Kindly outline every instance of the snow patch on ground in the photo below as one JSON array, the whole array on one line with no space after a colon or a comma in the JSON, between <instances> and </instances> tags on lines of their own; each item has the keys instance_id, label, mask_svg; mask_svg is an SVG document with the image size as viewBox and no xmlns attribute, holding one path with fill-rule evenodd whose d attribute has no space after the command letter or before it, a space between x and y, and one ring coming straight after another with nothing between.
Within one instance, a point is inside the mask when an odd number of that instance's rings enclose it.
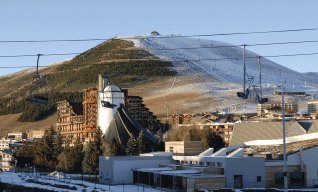
<instances>
[{"instance_id":1,"label":"snow patch on ground","mask_svg":"<svg viewBox=\"0 0 318 192\"><path fill-rule=\"evenodd\" d=\"M251 83L252 96L249 100L244 100L236 96L236 92L243 92L243 51L242 47L236 46L223 42L208 40L183 37L163 38L168 36L145 35L136 37L121 37L119 38L134 42L136 47L147 50L154 55L164 60L171 61L174 65L173 69L177 71L179 76L197 77L200 83L193 82L192 84L186 83L182 85L178 82L172 87L171 92L191 92L195 91L209 95L208 97L214 98L218 97L223 100L231 100L231 104L236 104L244 102L248 105L252 112L256 112L256 93L260 95L259 86L258 54L245 50L246 76L254 79ZM261 58L262 79L263 97L266 97L273 101L281 101L281 97L271 95L274 90L281 91L281 86L284 82L284 91L295 92L304 92L308 95L314 95L312 99L318 99L317 95L318 91L315 87L318 87L318 77L315 75L307 75L292 70L273 62L265 58ZM311 97L286 97L287 102L289 99L304 102ZM306 108L299 108L302 113L306 112ZM224 102L223 108L228 108L227 103ZM250 109L245 109L246 112Z\"/></svg>"}]
</instances>

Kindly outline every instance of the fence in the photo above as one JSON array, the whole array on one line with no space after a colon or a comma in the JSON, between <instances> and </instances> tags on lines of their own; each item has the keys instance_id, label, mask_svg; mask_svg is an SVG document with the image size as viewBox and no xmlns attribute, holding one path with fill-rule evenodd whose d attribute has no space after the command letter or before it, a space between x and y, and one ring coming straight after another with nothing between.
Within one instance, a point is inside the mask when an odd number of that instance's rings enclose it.
<instances>
[{"instance_id":1,"label":"fence","mask_svg":"<svg viewBox=\"0 0 318 192\"><path fill-rule=\"evenodd\" d=\"M36 178L40 178L50 180L55 180L61 182L68 183L72 183L72 179L74 183L79 183L74 181L76 180L81 180L83 185L84 180L92 183L97 183L99 182L98 178L99 176L98 175L80 174L75 174L62 172L46 170L41 170L34 168L22 168L16 167L13 171L16 173L20 173L20 174Z\"/></svg>"},{"instance_id":2,"label":"fence","mask_svg":"<svg viewBox=\"0 0 318 192\"><path fill-rule=\"evenodd\" d=\"M87 189L90 188L96 190L116 192L126 191L130 192L132 191L141 192L152 192L157 191L148 186L136 185L125 183L123 181L122 185L114 185L105 183L99 183L99 175L79 174L73 174L62 172L53 171L45 170L41 170L34 168L21 168L15 167L11 172L19 174L15 177L0 177L0 183L6 183L16 185L23 185L26 183L34 183L39 184L45 186L46 189L48 185L54 187L73 190Z\"/></svg>"},{"instance_id":3,"label":"fence","mask_svg":"<svg viewBox=\"0 0 318 192\"><path fill-rule=\"evenodd\" d=\"M318 188L318 179L307 179L307 186L310 187Z\"/></svg>"}]
</instances>

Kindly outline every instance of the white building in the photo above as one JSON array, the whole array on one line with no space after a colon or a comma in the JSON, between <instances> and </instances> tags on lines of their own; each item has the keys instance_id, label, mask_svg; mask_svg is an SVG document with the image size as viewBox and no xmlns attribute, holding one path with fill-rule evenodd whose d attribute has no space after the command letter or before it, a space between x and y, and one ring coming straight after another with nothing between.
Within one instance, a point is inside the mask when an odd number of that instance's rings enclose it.
<instances>
[{"instance_id":1,"label":"white building","mask_svg":"<svg viewBox=\"0 0 318 192\"><path fill-rule=\"evenodd\" d=\"M13 167L10 164L11 159L12 161L13 155L12 151L8 150L2 150L4 151L0 151L0 167L2 170L3 171L11 171L9 170Z\"/></svg>"},{"instance_id":2,"label":"white building","mask_svg":"<svg viewBox=\"0 0 318 192\"><path fill-rule=\"evenodd\" d=\"M98 107L97 124L101 129L103 133L105 133L118 109L120 105L124 105L125 103L124 93L122 92L120 88L114 85L109 85L105 77L101 75L99 75L99 79L98 98Z\"/></svg>"},{"instance_id":3,"label":"white building","mask_svg":"<svg viewBox=\"0 0 318 192\"><path fill-rule=\"evenodd\" d=\"M140 156L126 156L100 157L99 162L100 162L99 171L101 183L109 184L132 183L140 183L163 188L167 188L180 190L184 190L188 192L192 192L199 189L236 188L246 188L250 187L265 188L265 159L261 157L243 157L242 149L236 150L226 156L226 148L221 151L213 154L212 150L207 151L212 153L203 153L198 156L172 156L172 153L162 152L143 154Z\"/></svg>"},{"instance_id":4,"label":"white building","mask_svg":"<svg viewBox=\"0 0 318 192\"><path fill-rule=\"evenodd\" d=\"M9 139L1 138L0 143L0 150L9 150L10 146L9 145L10 143L14 143L18 141L17 140L11 139Z\"/></svg>"}]
</instances>

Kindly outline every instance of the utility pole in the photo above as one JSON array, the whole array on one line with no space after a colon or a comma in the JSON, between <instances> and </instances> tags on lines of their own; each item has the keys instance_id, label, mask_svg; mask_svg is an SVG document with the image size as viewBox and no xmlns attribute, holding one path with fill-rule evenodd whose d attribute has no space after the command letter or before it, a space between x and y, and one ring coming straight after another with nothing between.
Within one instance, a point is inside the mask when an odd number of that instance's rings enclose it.
<instances>
[{"instance_id":1,"label":"utility pole","mask_svg":"<svg viewBox=\"0 0 318 192\"><path fill-rule=\"evenodd\" d=\"M261 56L258 57L259 67L259 71L260 85L260 90L261 94L260 92L261 98L262 100L262 96L261 83L261 71L260 60Z\"/></svg>"},{"instance_id":2,"label":"utility pole","mask_svg":"<svg viewBox=\"0 0 318 192\"><path fill-rule=\"evenodd\" d=\"M245 44L243 44L243 67L244 75L243 84L244 88L243 86L244 91L244 95L246 94L245 87L246 78L245 80L246 76L245 78L246 74L245 57Z\"/></svg>"},{"instance_id":3,"label":"utility pole","mask_svg":"<svg viewBox=\"0 0 318 192\"><path fill-rule=\"evenodd\" d=\"M283 82L282 85L282 113L283 117L282 122L283 120L283 144L284 156L283 154L284 162L284 175L283 173L284 179L284 186L285 192L287 192L287 174L286 157L286 147L285 130L285 122L284 105L284 91Z\"/></svg>"}]
</instances>

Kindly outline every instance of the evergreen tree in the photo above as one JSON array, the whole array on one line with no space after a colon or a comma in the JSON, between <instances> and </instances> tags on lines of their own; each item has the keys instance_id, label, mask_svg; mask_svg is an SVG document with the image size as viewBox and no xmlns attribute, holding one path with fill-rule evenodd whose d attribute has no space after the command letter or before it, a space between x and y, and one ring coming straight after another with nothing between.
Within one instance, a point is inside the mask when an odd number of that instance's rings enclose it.
<instances>
[{"instance_id":1,"label":"evergreen tree","mask_svg":"<svg viewBox=\"0 0 318 192\"><path fill-rule=\"evenodd\" d=\"M94 155L93 142L91 141L89 141L88 146L85 152L83 163L83 168L84 172L88 173L89 174L93 174L95 172L94 168L95 168L93 164L94 164L93 159L94 161Z\"/></svg>"},{"instance_id":2,"label":"evergreen tree","mask_svg":"<svg viewBox=\"0 0 318 192\"><path fill-rule=\"evenodd\" d=\"M192 127L192 129L191 127L188 131L187 140L190 141L201 141L201 138L199 132L197 128Z\"/></svg>"},{"instance_id":3,"label":"evergreen tree","mask_svg":"<svg viewBox=\"0 0 318 192\"><path fill-rule=\"evenodd\" d=\"M152 146L149 140L145 135L142 129L139 134L139 138L138 136L137 141L138 154L146 153L147 152L151 152L152 150Z\"/></svg>"},{"instance_id":4,"label":"evergreen tree","mask_svg":"<svg viewBox=\"0 0 318 192\"><path fill-rule=\"evenodd\" d=\"M127 156L128 155L137 155L138 153L138 147L137 142L133 135L132 134L127 143L127 146L125 150Z\"/></svg>"},{"instance_id":5,"label":"evergreen tree","mask_svg":"<svg viewBox=\"0 0 318 192\"><path fill-rule=\"evenodd\" d=\"M88 147L88 149L86 150L84 159L83 164L85 171L91 174L98 174L99 172L99 156L101 156L103 155L102 146L102 132L100 128L101 127L97 127L94 137L94 141L90 141Z\"/></svg>"},{"instance_id":6,"label":"evergreen tree","mask_svg":"<svg viewBox=\"0 0 318 192\"><path fill-rule=\"evenodd\" d=\"M37 146L35 153L35 155L34 164L39 167L44 168L55 169L57 160L57 157L55 151L55 142L54 135L56 135L56 133L53 127L52 127L44 131L46 132L44 134L44 135L41 140Z\"/></svg>"},{"instance_id":7,"label":"evergreen tree","mask_svg":"<svg viewBox=\"0 0 318 192\"><path fill-rule=\"evenodd\" d=\"M111 156L118 156L119 154L119 149L120 151L119 146L117 143L117 142L115 138L113 138L110 146L111 150Z\"/></svg>"},{"instance_id":8,"label":"evergreen tree","mask_svg":"<svg viewBox=\"0 0 318 192\"><path fill-rule=\"evenodd\" d=\"M20 167L29 166L33 166L34 154L33 148L29 143L25 142L23 144L17 153L17 154L14 155L17 161L17 166Z\"/></svg>"},{"instance_id":9,"label":"evergreen tree","mask_svg":"<svg viewBox=\"0 0 318 192\"><path fill-rule=\"evenodd\" d=\"M203 143L204 141L204 148L205 150L209 148L214 148L214 151L216 151L221 148L225 147L225 144L222 138L214 133L211 129L207 128L206 128L201 132L201 136Z\"/></svg>"},{"instance_id":10,"label":"evergreen tree","mask_svg":"<svg viewBox=\"0 0 318 192\"><path fill-rule=\"evenodd\" d=\"M97 126L96 131L94 137L94 150L97 155L97 156L101 156L103 154L102 147L102 131L99 126L98 128Z\"/></svg>"},{"instance_id":11,"label":"evergreen tree","mask_svg":"<svg viewBox=\"0 0 318 192\"><path fill-rule=\"evenodd\" d=\"M75 145L71 147L69 152L67 155L67 171L73 173L81 173L82 169L83 155L83 146L80 141L81 140L77 139Z\"/></svg>"},{"instance_id":12,"label":"evergreen tree","mask_svg":"<svg viewBox=\"0 0 318 192\"><path fill-rule=\"evenodd\" d=\"M60 155L63 150L63 144L62 137L58 132L55 138L55 146L54 155L56 159L57 157L57 160L58 160L58 156ZM60 163L58 161L57 162L56 164Z\"/></svg>"},{"instance_id":13,"label":"evergreen tree","mask_svg":"<svg viewBox=\"0 0 318 192\"><path fill-rule=\"evenodd\" d=\"M155 151L165 151L165 144L163 140L162 135L160 135L159 140L155 147Z\"/></svg>"}]
</instances>

